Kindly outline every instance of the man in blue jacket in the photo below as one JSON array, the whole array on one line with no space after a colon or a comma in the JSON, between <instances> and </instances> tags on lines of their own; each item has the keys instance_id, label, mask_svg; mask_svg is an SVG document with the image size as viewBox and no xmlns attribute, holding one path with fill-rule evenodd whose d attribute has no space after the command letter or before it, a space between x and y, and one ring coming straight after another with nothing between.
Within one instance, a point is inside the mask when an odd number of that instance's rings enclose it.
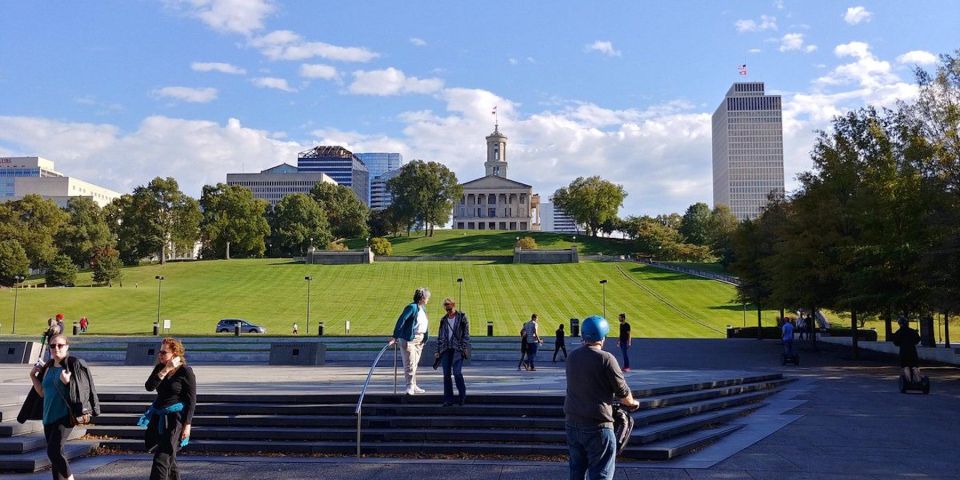
<instances>
[{"instance_id":1,"label":"man in blue jacket","mask_svg":"<svg viewBox=\"0 0 960 480\"><path fill-rule=\"evenodd\" d=\"M429 324L425 307L430 297L430 292L425 286L415 290L412 303L407 305L397 320L393 334L387 345L392 345L399 340L407 387L405 394L410 395L427 393L416 384L416 372L422 352L423 347L427 340Z\"/></svg>"}]
</instances>

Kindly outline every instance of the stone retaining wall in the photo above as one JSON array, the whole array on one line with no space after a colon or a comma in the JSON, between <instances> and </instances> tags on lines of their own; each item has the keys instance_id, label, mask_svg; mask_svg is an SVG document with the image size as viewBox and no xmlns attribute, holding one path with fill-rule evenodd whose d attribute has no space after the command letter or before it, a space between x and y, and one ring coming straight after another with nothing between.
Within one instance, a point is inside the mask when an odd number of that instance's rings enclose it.
<instances>
[{"instance_id":1,"label":"stone retaining wall","mask_svg":"<svg viewBox=\"0 0 960 480\"><path fill-rule=\"evenodd\" d=\"M309 252L306 258L306 263L313 264L334 265L353 264L369 264L374 262L374 255L369 248L365 248L361 251L330 251L316 250Z\"/></svg>"},{"instance_id":2,"label":"stone retaining wall","mask_svg":"<svg viewBox=\"0 0 960 480\"><path fill-rule=\"evenodd\" d=\"M576 246L563 250L550 250L528 249L515 248L513 256L513 263L538 264L575 263L579 262L578 252Z\"/></svg>"}]
</instances>

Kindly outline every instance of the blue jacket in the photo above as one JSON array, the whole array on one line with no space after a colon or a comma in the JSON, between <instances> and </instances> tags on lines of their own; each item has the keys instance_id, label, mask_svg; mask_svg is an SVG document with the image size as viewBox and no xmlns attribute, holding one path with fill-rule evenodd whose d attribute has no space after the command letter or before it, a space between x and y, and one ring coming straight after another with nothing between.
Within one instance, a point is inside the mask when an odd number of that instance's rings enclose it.
<instances>
[{"instance_id":1,"label":"blue jacket","mask_svg":"<svg viewBox=\"0 0 960 480\"><path fill-rule=\"evenodd\" d=\"M416 303L411 303L404 308L397 321L392 337L401 340L413 341L416 331L414 327L417 321L418 314L421 307ZM424 342L426 342L429 333L424 333Z\"/></svg>"}]
</instances>

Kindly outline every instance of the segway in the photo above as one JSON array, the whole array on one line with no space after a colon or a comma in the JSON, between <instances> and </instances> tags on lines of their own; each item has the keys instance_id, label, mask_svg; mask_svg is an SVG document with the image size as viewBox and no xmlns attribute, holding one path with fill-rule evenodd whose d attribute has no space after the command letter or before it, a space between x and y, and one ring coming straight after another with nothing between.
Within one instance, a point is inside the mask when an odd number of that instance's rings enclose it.
<instances>
[{"instance_id":1,"label":"segway","mask_svg":"<svg viewBox=\"0 0 960 480\"><path fill-rule=\"evenodd\" d=\"M788 364L792 364L798 366L800 365L800 359L799 354L795 352L791 354L784 352L782 355L782 365L786 366Z\"/></svg>"},{"instance_id":2,"label":"segway","mask_svg":"<svg viewBox=\"0 0 960 480\"><path fill-rule=\"evenodd\" d=\"M926 376L921 376L919 382L913 382L901 373L898 383L900 392L905 394L909 391L919 391L925 394L929 394L930 386L929 378Z\"/></svg>"}]
</instances>

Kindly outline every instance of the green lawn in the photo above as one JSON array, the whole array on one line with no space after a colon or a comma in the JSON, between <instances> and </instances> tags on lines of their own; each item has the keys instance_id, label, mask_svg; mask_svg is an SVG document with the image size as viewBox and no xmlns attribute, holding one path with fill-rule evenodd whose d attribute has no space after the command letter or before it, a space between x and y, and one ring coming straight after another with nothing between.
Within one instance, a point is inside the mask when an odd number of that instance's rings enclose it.
<instances>
[{"instance_id":1,"label":"green lawn","mask_svg":"<svg viewBox=\"0 0 960 480\"><path fill-rule=\"evenodd\" d=\"M742 306L730 303L735 291L729 285L630 263L593 263L549 265L519 265L489 262L381 262L370 265L327 266L295 264L283 259L261 259L173 263L125 268L123 287L28 288L19 290L17 333L40 333L47 318L62 311L70 322L85 315L91 320L91 334L147 334L157 316L157 274L163 274L161 318L172 319L174 334L210 334L218 318L239 317L265 325L271 334L289 334L292 322L299 322L302 334L306 329L306 275L311 275L311 332L316 332L316 321L324 320L328 334L343 334L345 320L352 320L352 335L389 335L397 316L417 286L428 286L434 294L428 310L432 319L439 317L441 300L446 296L458 297L456 278L464 277L462 306L470 317L473 334L484 334L486 321L493 321L497 335L514 334L533 312L539 313L545 330L551 334L559 322L602 312L600 279L606 279L606 308L609 318L626 311L637 335L648 337L720 337L726 324L739 325L743 322ZM0 290L0 333L11 333L14 290ZM746 324L756 323L755 312L747 312ZM81 274L79 284L89 285L89 274ZM765 312L765 322L773 322L773 312Z\"/></svg>"},{"instance_id":2,"label":"green lawn","mask_svg":"<svg viewBox=\"0 0 960 480\"><path fill-rule=\"evenodd\" d=\"M512 255L517 237L533 236L540 249L566 249L576 244L581 254L592 255L599 253L621 255L635 252L634 242L627 240L588 237L584 235L576 235L576 241L572 240L575 235L540 232L498 232L467 230L435 230L433 237L427 237L415 232L410 236L388 237L393 246L393 254L397 256L424 255L444 256L449 255ZM365 239L355 239L347 242L349 248L363 248Z\"/></svg>"}]
</instances>

